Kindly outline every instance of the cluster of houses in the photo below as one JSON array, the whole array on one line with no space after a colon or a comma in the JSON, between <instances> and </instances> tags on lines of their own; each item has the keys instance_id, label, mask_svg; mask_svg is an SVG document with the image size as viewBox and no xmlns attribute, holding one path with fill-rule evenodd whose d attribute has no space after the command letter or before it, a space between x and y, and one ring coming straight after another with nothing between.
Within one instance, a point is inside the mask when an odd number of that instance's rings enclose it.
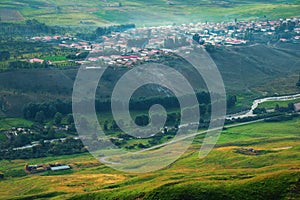
<instances>
[{"instance_id":1,"label":"cluster of houses","mask_svg":"<svg viewBox=\"0 0 300 200\"><path fill-rule=\"evenodd\" d=\"M99 60L103 61L106 65L120 67L127 67L131 68L135 66L133 65L139 64L145 62L158 60L161 56L166 54L162 50L156 49L143 49L133 48L137 51L133 51L133 50L129 53L125 53L121 55L120 54L106 55L100 55L98 51L97 53L93 52L92 51L86 61L90 61L94 62Z\"/></svg>"},{"instance_id":2,"label":"cluster of houses","mask_svg":"<svg viewBox=\"0 0 300 200\"><path fill-rule=\"evenodd\" d=\"M26 164L24 168L24 170L27 174L31 174L43 172L48 171L56 171L67 170L71 169L71 166L67 165L63 165L59 163L54 163L56 164L48 164L34 165L30 165Z\"/></svg>"},{"instance_id":3,"label":"cluster of houses","mask_svg":"<svg viewBox=\"0 0 300 200\"><path fill-rule=\"evenodd\" d=\"M34 132L35 131L29 128L19 127L12 127L10 130L3 132L8 136L6 137L17 136L24 134L33 134ZM59 126L52 126L52 127L56 132L63 131L68 131L69 129L69 125L63 125ZM46 126L43 128L47 129L48 127Z\"/></svg>"},{"instance_id":4,"label":"cluster of houses","mask_svg":"<svg viewBox=\"0 0 300 200\"><path fill-rule=\"evenodd\" d=\"M29 59L29 63L36 63L43 64L52 65L53 63L51 61L47 60L45 60L37 58L32 58L34 59Z\"/></svg>"},{"instance_id":5,"label":"cluster of houses","mask_svg":"<svg viewBox=\"0 0 300 200\"><path fill-rule=\"evenodd\" d=\"M12 127L11 130L5 132L5 133L8 137L21 135L24 134L31 134L34 132L30 129L28 128L18 127L20 128Z\"/></svg>"},{"instance_id":6,"label":"cluster of houses","mask_svg":"<svg viewBox=\"0 0 300 200\"><path fill-rule=\"evenodd\" d=\"M152 59L156 59L164 54L184 49L193 47L193 35L198 34L200 44L205 45L209 44L216 46L229 46L244 45L249 42L249 34L258 34L268 36L275 35L277 30L283 24L294 24L293 30L286 28L285 32L293 31L294 34L293 38L279 38L279 41L284 42L291 40L300 42L300 18L287 19L240 22L236 20L233 22L214 22L194 23L177 25L138 28L132 29L122 32L113 32L108 36L102 36L102 42L100 43L75 40L69 37L57 36L36 37L31 39L43 41L60 40L60 48L72 48L81 51L89 51L90 55L87 61L102 61L106 64L112 66L117 66L132 67L137 63L148 61ZM86 61L81 61L78 63L82 64ZM37 59L32 61L39 62Z\"/></svg>"},{"instance_id":7,"label":"cluster of houses","mask_svg":"<svg viewBox=\"0 0 300 200\"><path fill-rule=\"evenodd\" d=\"M72 40L72 38L65 36L60 36L56 35L58 36L44 36L32 37L31 40L36 41L41 41L48 42L52 41L65 40Z\"/></svg>"}]
</instances>

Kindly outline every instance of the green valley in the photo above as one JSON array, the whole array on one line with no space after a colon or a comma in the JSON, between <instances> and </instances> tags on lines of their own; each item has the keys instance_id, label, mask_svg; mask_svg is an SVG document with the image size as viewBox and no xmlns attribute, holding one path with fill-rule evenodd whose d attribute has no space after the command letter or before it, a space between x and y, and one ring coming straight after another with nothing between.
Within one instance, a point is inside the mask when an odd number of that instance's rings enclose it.
<instances>
[{"instance_id":1,"label":"green valley","mask_svg":"<svg viewBox=\"0 0 300 200\"><path fill-rule=\"evenodd\" d=\"M300 198L300 0L294 0L152 0L1 0L0 5L0 199L25 200L29 199L74 200L104 199L113 200L199 200L203 199L214 200L296 200Z\"/></svg>"}]
</instances>

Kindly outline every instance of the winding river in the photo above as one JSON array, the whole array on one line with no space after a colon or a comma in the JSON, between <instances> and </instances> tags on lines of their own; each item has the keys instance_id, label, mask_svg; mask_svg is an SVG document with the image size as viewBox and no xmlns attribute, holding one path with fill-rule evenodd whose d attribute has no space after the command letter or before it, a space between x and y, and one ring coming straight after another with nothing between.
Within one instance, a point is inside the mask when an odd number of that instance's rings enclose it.
<instances>
[{"instance_id":1,"label":"winding river","mask_svg":"<svg viewBox=\"0 0 300 200\"><path fill-rule=\"evenodd\" d=\"M269 101L284 101L298 99L300 98L300 94L294 94L296 95L280 96L272 97L268 97L260 99L254 100L254 101L251 108L252 109L247 112L234 114L233 115L229 115L225 118L228 119L245 118L247 117L256 116L253 112L258 106L261 103ZM32 142L32 144L21 147L14 148L13 150L19 150L28 149L33 147L39 145L39 142ZM60 140L64 140L67 138L61 138L59 139L47 140L43 142L48 142L52 143L57 141ZM166 145L167 143L160 145L150 148L151 149L158 148L158 147ZM102 158L101 162L109 162L104 160L106 159L104 158ZM250 123L254 123L252 122L249 122L240 124L239 125ZM74 139L79 139L79 137L75 137ZM203 133L201 132L200 133L196 133L196 135ZM145 151L150 149L145 149L147 150L142 150ZM237 125L232 125L235 126L239 126ZM207 131L202 132L204 133ZM6 150L1 150L4 151ZM110 163L113 164L115 163Z\"/></svg>"},{"instance_id":2,"label":"winding river","mask_svg":"<svg viewBox=\"0 0 300 200\"><path fill-rule=\"evenodd\" d=\"M295 95L280 96L272 97L268 97L260 99L254 100L254 101L251 108L248 112L244 113L239 113L231 115L229 115L225 118L228 119L245 118L247 117L256 116L253 112L258 106L260 104L264 102L271 101L283 101L299 99L300 98L300 94L293 94Z\"/></svg>"}]
</instances>

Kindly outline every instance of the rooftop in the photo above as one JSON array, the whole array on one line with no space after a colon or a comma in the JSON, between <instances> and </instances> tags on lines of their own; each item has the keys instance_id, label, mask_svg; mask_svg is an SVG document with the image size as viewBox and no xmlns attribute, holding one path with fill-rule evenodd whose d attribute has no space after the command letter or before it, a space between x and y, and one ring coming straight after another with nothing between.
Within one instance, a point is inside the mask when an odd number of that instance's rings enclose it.
<instances>
[{"instance_id":1,"label":"rooftop","mask_svg":"<svg viewBox=\"0 0 300 200\"><path fill-rule=\"evenodd\" d=\"M64 166L51 167L50 169L53 171L57 171L62 170L70 169L72 168L68 165L62 165Z\"/></svg>"}]
</instances>

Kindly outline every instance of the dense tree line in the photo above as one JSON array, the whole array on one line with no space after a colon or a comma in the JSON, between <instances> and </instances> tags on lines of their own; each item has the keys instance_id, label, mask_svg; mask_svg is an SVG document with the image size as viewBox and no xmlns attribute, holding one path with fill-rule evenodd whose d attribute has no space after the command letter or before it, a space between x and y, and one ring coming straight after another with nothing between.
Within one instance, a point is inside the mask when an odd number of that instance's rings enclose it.
<instances>
[{"instance_id":1,"label":"dense tree line","mask_svg":"<svg viewBox=\"0 0 300 200\"><path fill-rule=\"evenodd\" d=\"M295 110L294 105L293 103L289 103L287 107L282 107L277 104L275 106L275 111L278 112L293 112Z\"/></svg>"},{"instance_id":2,"label":"dense tree line","mask_svg":"<svg viewBox=\"0 0 300 200\"><path fill-rule=\"evenodd\" d=\"M39 34L52 34L50 35L59 34L64 34L67 32L64 28L56 26L47 26L46 24L38 22L37 20L33 19L32 20L28 20L24 23L20 23L16 24L17 23L8 23L0 22L0 36L5 37L22 36L31 36Z\"/></svg>"},{"instance_id":3,"label":"dense tree line","mask_svg":"<svg viewBox=\"0 0 300 200\"><path fill-rule=\"evenodd\" d=\"M23 108L23 114L25 119L31 119L29 120L40 118L53 118L57 112L62 113L60 114L66 115L72 112L72 104L70 101L66 101L56 100L56 101L40 103L32 103L26 104Z\"/></svg>"},{"instance_id":4,"label":"dense tree line","mask_svg":"<svg viewBox=\"0 0 300 200\"><path fill-rule=\"evenodd\" d=\"M87 41L91 41L100 40L101 42L101 38L98 37L111 34L111 32L120 32L125 31L132 28L135 28L135 25L133 24L125 24L123 25L117 25L105 27L98 27L96 30L92 31L78 31L78 33L76 33L76 37Z\"/></svg>"},{"instance_id":5,"label":"dense tree line","mask_svg":"<svg viewBox=\"0 0 300 200\"><path fill-rule=\"evenodd\" d=\"M42 123L46 119L53 118L57 112L61 113L62 115L66 115L72 112L72 101L67 101L57 100L55 101L39 103L30 103L26 104L23 108L23 115L25 119L34 120ZM150 109L152 105L158 104L162 105L166 109L176 109L180 108L180 106L177 98L172 96L167 97L155 96L157 97L145 98L141 98L131 99L129 107L131 111L145 111ZM210 112L210 94L205 92L200 92L196 94L199 104L194 106L199 106L199 109L202 116ZM96 100L95 107L97 112L111 112L111 100ZM78 103L79 107L85 108L87 104L92 103L88 100ZM176 122L175 118L180 118L180 116L171 116L166 120L169 122ZM236 101L236 97L231 97L229 102ZM184 98L189 98L189 96L185 96ZM124 102L119 102L120 105Z\"/></svg>"},{"instance_id":6,"label":"dense tree line","mask_svg":"<svg viewBox=\"0 0 300 200\"><path fill-rule=\"evenodd\" d=\"M276 27L275 31L277 32L275 33L280 33L288 31L291 31L289 32L293 31L296 26L296 22L288 21L289 22L285 22L281 23L281 25L277 27Z\"/></svg>"},{"instance_id":7,"label":"dense tree line","mask_svg":"<svg viewBox=\"0 0 300 200\"><path fill-rule=\"evenodd\" d=\"M121 32L125 31L129 29L135 28L135 24L125 24L123 25L117 25L105 27L98 27L96 30L96 35L99 36L107 35L111 33L112 32Z\"/></svg>"},{"instance_id":8,"label":"dense tree line","mask_svg":"<svg viewBox=\"0 0 300 200\"><path fill-rule=\"evenodd\" d=\"M95 41L97 38L97 34L95 33L91 33L79 32L81 33L77 33L76 36L78 38L83 39L81 40L91 41Z\"/></svg>"},{"instance_id":9,"label":"dense tree line","mask_svg":"<svg viewBox=\"0 0 300 200\"><path fill-rule=\"evenodd\" d=\"M267 122L277 122L288 121L293 119L300 116L298 115L300 114L293 114L289 115L283 115L272 117L263 121Z\"/></svg>"},{"instance_id":10,"label":"dense tree line","mask_svg":"<svg viewBox=\"0 0 300 200\"><path fill-rule=\"evenodd\" d=\"M68 138L64 141L53 143L47 143L41 142L41 144L32 148L19 150L7 149L9 150L3 150L0 154L0 160L3 159L11 160L14 159L24 159L35 158L51 156L65 155L76 154L86 152L86 150L83 145L81 141L82 140L76 140L72 138Z\"/></svg>"},{"instance_id":11,"label":"dense tree line","mask_svg":"<svg viewBox=\"0 0 300 200\"><path fill-rule=\"evenodd\" d=\"M262 114L267 113L267 110L264 108L257 108L253 110L253 114Z\"/></svg>"},{"instance_id":12,"label":"dense tree line","mask_svg":"<svg viewBox=\"0 0 300 200\"><path fill-rule=\"evenodd\" d=\"M48 68L49 66L49 65L46 61L42 63L32 63L25 61L11 61L13 62L9 62L8 68L11 69L26 69L43 68Z\"/></svg>"}]
</instances>

